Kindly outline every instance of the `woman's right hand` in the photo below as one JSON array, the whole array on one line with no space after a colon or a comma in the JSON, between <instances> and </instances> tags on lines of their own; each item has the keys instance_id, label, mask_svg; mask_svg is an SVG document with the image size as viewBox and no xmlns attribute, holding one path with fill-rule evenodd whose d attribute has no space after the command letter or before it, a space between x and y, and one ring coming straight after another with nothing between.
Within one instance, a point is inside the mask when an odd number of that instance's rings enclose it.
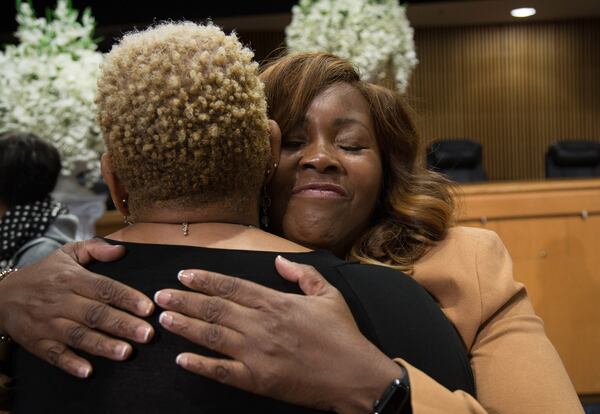
<instances>
[{"instance_id":1,"label":"woman's right hand","mask_svg":"<svg viewBox=\"0 0 600 414\"><path fill-rule=\"evenodd\" d=\"M153 336L152 326L129 313L143 317L153 313L153 302L143 294L114 280L91 272L82 267L94 260L106 262L118 259L124 252L123 247L110 245L98 239L86 241L67 244L46 258L13 273L0 282L0 331L6 333L17 343L30 352L74 376L85 378L91 374L92 367L89 361L75 354L70 348L76 348L91 354L115 360L127 359L132 350L131 345L113 337L118 337L144 343Z\"/></svg>"}]
</instances>

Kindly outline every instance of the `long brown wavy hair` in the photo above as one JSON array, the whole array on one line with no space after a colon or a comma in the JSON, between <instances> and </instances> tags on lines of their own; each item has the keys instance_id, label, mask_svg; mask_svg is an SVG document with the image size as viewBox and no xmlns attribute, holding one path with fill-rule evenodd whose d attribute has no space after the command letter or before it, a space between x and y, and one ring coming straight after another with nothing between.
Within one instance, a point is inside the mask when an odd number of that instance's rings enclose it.
<instances>
[{"instance_id":1,"label":"long brown wavy hair","mask_svg":"<svg viewBox=\"0 0 600 414\"><path fill-rule=\"evenodd\" d=\"M368 102L382 158L384 182L380 197L370 225L354 244L347 257L362 262L390 266L410 273L414 263L427 252L430 247L445 237L453 216L454 206L450 183L442 176L426 169L423 161L422 144L411 116L412 112L400 94L387 88L360 80L359 74L348 61L326 53L300 53L284 56L269 63L262 69L260 77L264 83L270 118L278 122L284 137L301 121L312 100L331 85L341 82L347 83L357 88Z\"/></svg>"}]
</instances>

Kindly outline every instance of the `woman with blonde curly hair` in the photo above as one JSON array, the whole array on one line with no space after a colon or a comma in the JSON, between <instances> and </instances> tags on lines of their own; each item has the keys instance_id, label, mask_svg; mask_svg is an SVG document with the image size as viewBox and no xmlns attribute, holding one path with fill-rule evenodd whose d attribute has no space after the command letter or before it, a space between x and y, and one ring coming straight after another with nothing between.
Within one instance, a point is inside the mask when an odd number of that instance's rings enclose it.
<instances>
[{"instance_id":1,"label":"woman with blonde curly hair","mask_svg":"<svg viewBox=\"0 0 600 414\"><path fill-rule=\"evenodd\" d=\"M328 366L329 356L347 348L347 338L353 338L352 358L362 360L361 375L369 381L356 378L355 389L362 397L360 403L349 398L337 406L313 401L321 391L328 396L332 391L326 382L319 388L324 372L316 368L304 379L320 390L314 396L295 398L295 387L284 383L258 391L283 401L325 409L354 410L379 398L393 379L402 392L383 402L388 410L406 407L410 398L404 369L389 358L398 355L449 389L474 393L468 359L456 332L426 291L407 276L388 268L347 263L324 251L314 251L259 229L259 202L262 190L278 163L280 136L276 123L268 121L264 93L251 52L240 44L235 35L228 36L212 25L166 24L125 36L106 57L98 83L98 117L108 151L102 158L103 173L113 199L129 226L108 236L107 243L124 245L128 253L116 263L91 263L95 289L73 283L70 289L80 295L43 294L46 314L67 308L67 315L53 319L47 338L31 340L40 333L14 323L19 315L0 311L0 324L20 345L13 359L17 381L12 412L110 413L160 413L235 412L260 413L307 412L311 410L224 386L233 374L255 379L265 376L229 359L213 371L217 383L180 369L198 369L207 358L229 355L237 359L259 359L279 348L259 339L240 322L251 313L268 324L264 333L284 345L290 338L280 334L285 327L279 319L294 304L305 299L299 287L278 277L277 270L290 282L298 281L299 271L315 268L327 277L299 282L303 290L326 289L303 313L287 315L288 322L306 322L318 317L338 321L329 333L326 352L312 354L307 362L311 367ZM23 271L15 271L2 281L2 303L25 300L24 313L36 313L37 304L16 294ZM109 308L104 302L147 316L152 310L140 295L152 296L165 311L141 323L133 321L126 313ZM230 307L226 300L195 292L177 290L179 281L188 287L241 302ZM36 358L27 350L86 380L77 380ZM143 344L134 347L104 334L122 335ZM356 377L354 367L337 367L338 376ZM237 277L209 275L206 271L177 271L199 267ZM272 306L269 287L283 292L277 304ZM76 356L64 344L86 352ZM281 254L305 265L291 265ZM340 185L323 191L350 190ZM250 288L252 295L237 294ZM60 278L76 281L72 274ZM127 360L117 364L107 359Z\"/></svg>"}]
</instances>

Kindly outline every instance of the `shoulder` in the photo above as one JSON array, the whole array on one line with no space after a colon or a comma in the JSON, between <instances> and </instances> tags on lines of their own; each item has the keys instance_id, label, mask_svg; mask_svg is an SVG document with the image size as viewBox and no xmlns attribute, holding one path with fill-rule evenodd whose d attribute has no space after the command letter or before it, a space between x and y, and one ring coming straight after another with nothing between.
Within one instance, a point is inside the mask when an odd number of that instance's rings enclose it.
<instances>
[{"instance_id":1,"label":"shoulder","mask_svg":"<svg viewBox=\"0 0 600 414\"><path fill-rule=\"evenodd\" d=\"M13 257L13 261L16 267L22 267L28 265L45 257L62 246L63 244L74 241L78 224L78 220L76 216L68 214L58 216L52 224L48 228L43 236L31 240L21 247Z\"/></svg>"},{"instance_id":2,"label":"shoulder","mask_svg":"<svg viewBox=\"0 0 600 414\"><path fill-rule=\"evenodd\" d=\"M512 262L505 246L497 234L493 231L479 228L461 227L452 227L445 238L429 250L427 254L415 263L415 274L420 274L432 271L439 272L444 265L448 271L461 270L465 277L470 277L473 275L466 275L467 272L477 274L485 264L508 266L512 267Z\"/></svg>"},{"instance_id":3,"label":"shoulder","mask_svg":"<svg viewBox=\"0 0 600 414\"><path fill-rule=\"evenodd\" d=\"M58 242L54 239L43 236L28 242L17 252L13 258L14 263L17 268L23 267L31 264L47 256L54 251L61 247L63 243Z\"/></svg>"},{"instance_id":4,"label":"shoulder","mask_svg":"<svg viewBox=\"0 0 600 414\"><path fill-rule=\"evenodd\" d=\"M432 249L431 252L451 254L470 254L474 252L481 254L502 254L506 253L506 248L498 235L494 231L486 229L471 227L457 226L449 229L447 236Z\"/></svg>"},{"instance_id":5,"label":"shoulder","mask_svg":"<svg viewBox=\"0 0 600 414\"><path fill-rule=\"evenodd\" d=\"M438 323L443 315L433 298L423 287L412 278L405 274L392 268L382 266L353 263L338 265L337 269L341 276L341 280L334 284L342 293L350 305L353 301L359 303L373 321L380 321L376 326L387 326L382 321L388 321L395 320L396 330L403 324L416 324L422 326L432 326L432 322Z\"/></svg>"},{"instance_id":6,"label":"shoulder","mask_svg":"<svg viewBox=\"0 0 600 414\"><path fill-rule=\"evenodd\" d=\"M446 238L435 246L414 265L414 277L418 282L434 295L446 314L458 328L466 344L471 344L481 324L493 313L523 288L513 277L512 261L504 244L496 233L486 229L462 227L455 227L450 229Z\"/></svg>"},{"instance_id":7,"label":"shoulder","mask_svg":"<svg viewBox=\"0 0 600 414\"><path fill-rule=\"evenodd\" d=\"M64 215L59 215L49 227L46 232L44 236L54 239L63 244L74 240L76 236L77 228L79 224L79 220L75 215L69 214L62 214Z\"/></svg>"},{"instance_id":8,"label":"shoulder","mask_svg":"<svg viewBox=\"0 0 600 414\"><path fill-rule=\"evenodd\" d=\"M472 389L472 379L469 369L468 358L464 346L456 332L430 294L412 278L401 272L388 267L372 265L347 264L338 267L344 279L352 289L366 315L368 325L371 325L377 339L376 343L384 353L390 357L401 356L415 366L424 371L450 389ZM352 310L352 301L348 299L349 295L344 295ZM360 318L355 318L360 326L364 326Z\"/></svg>"},{"instance_id":9,"label":"shoulder","mask_svg":"<svg viewBox=\"0 0 600 414\"><path fill-rule=\"evenodd\" d=\"M427 291L416 281L411 277L400 271L386 266L354 263L345 263L337 266L337 270L342 274L344 280L358 291L379 292L379 295L384 295L387 297L398 296L389 294L394 293L403 296L409 296L412 294L425 295L429 298Z\"/></svg>"}]
</instances>

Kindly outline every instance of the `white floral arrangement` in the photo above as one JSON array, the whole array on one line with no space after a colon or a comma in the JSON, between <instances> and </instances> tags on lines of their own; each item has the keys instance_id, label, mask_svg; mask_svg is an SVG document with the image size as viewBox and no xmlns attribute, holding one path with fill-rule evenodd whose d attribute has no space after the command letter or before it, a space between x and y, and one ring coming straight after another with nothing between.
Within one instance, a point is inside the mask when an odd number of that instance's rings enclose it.
<instances>
[{"instance_id":1,"label":"white floral arrangement","mask_svg":"<svg viewBox=\"0 0 600 414\"><path fill-rule=\"evenodd\" d=\"M385 79L391 69L398 91L405 92L411 73L418 62L415 51L412 28L406 16L405 6L399 4L398 0L300 0L299 4L293 7L291 24L286 28L286 41L289 52L318 51L325 51L349 60L358 68L363 79L371 81L379 81Z\"/></svg>"},{"instance_id":2,"label":"white floral arrangement","mask_svg":"<svg viewBox=\"0 0 600 414\"><path fill-rule=\"evenodd\" d=\"M84 11L79 22L79 13L73 9L69 0L57 0L56 10L47 12L48 18L37 18L29 2L17 2L17 15L18 29L15 35L20 41L18 45L6 45L4 52L0 51L0 132L12 130L33 133L51 142L60 152L63 164L62 175L71 176L84 173L86 185L92 185L99 177L99 155L104 147L96 117L95 93L100 64L103 58L101 53L96 51L96 43L93 38L95 22L89 9Z\"/></svg>"}]
</instances>

